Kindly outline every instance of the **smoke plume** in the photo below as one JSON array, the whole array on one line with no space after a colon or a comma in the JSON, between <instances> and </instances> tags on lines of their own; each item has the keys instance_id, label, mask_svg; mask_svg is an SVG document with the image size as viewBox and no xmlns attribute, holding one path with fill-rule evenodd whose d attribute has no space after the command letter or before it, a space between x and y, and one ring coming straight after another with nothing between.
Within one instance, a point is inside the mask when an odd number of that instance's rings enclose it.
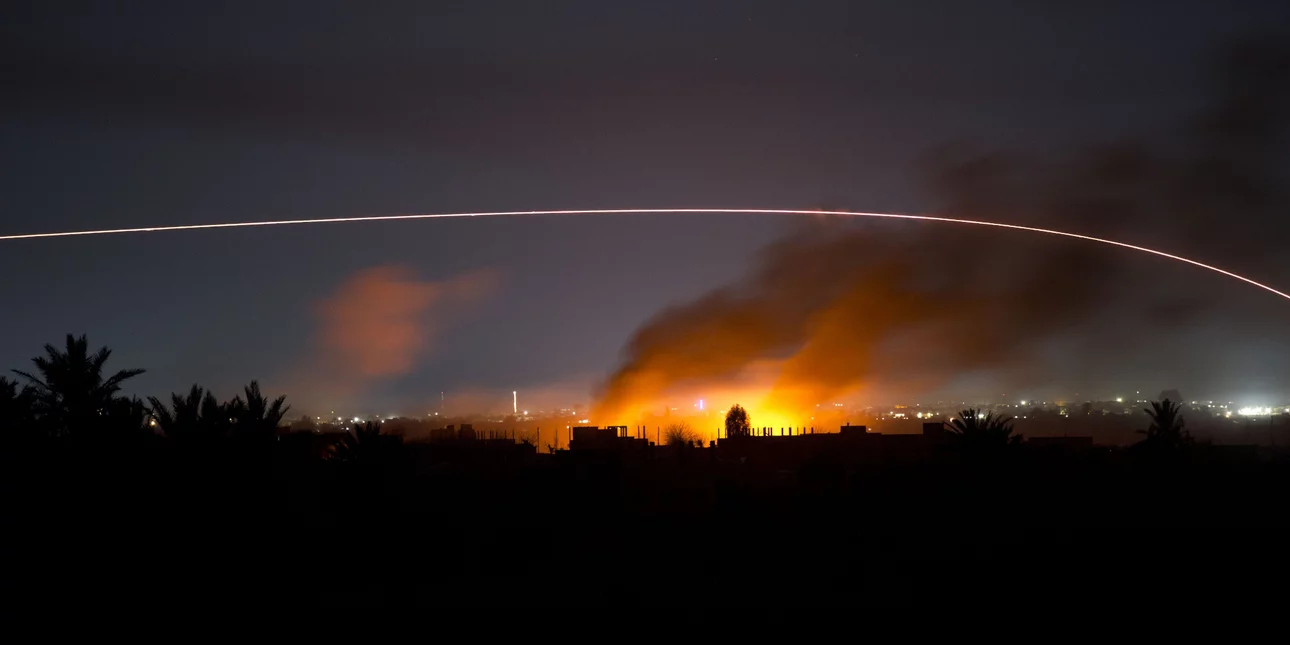
<instances>
[{"instance_id":1,"label":"smoke plume","mask_svg":"<svg viewBox=\"0 0 1290 645\"><path fill-rule=\"evenodd\" d=\"M436 334L442 330L456 310L476 302L493 291L498 281L497 273L488 270L476 271L438 282L418 280L409 269L396 266L378 266L361 271L347 279L332 295L318 303L316 313L319 323L317 346L323 362L317 369L328 375L336 390L354 391L374 380L399 376L407 373L432 350Z\"/></svg>"},{"instance_id":2,"label":"smoke plume","mask_svg":"<svg viewBox=\"0 0 1290 645\"><path fill-rule=\"evenodd\" d=\"M602 386L593 416L602 422L627 422L677 389L718 386L740 378L753 366L775 365L763 407L800 411L839 395L880 384L914 394L978 369L1024 374L1034 366L1046 340L1073 326L1088 323L1113 308L1132 307L1162 325L1183 324L1206 303L1162 289L1160 296L1120 293L1113 286L1124 267L1121 254L1098 246L1029 238L1024 245L1012 245L1006 236L912 224L893 237L888 223L877 236L873 223L815 222L763 250L747 278L657 314L633 335L624 351L623 362ZM1218 68L1218 101L1195 121L1176 130L1164 141L1129 140L1109 142L1049 162L1011 153L972 154L940 150L928 161L929 188L940 204L937 214L1061 228L1205 256L1216 222L1230 223L1237 217L1264 223L1265 237L1243 249L1244 261L1231 266L1258 276L1290 227L1281 173L1290 55L1282 48L1246 44L1230 50Z\"/></svg>"}]
</instances>

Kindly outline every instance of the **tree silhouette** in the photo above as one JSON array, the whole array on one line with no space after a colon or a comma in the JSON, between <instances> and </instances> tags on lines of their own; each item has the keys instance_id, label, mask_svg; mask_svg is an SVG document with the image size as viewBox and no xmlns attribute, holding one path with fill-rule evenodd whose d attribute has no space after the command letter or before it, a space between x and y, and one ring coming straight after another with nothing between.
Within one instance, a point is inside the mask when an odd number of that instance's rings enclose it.
<instances>
[{"instance_id":1,"label":"tree silhouette","mask_svg":"<svg viewBox=\"0 0 1290 645\"><path fill-rule=\"evenodd\" d=\"M16 432L25 434L32 431L32 393L29 387L19 388L19 383L0 376L0 430L7 433Z\"/></svg>"},{"instance_id":2,"label":"tree silhouette","mask_svg":"<svg viewBox=\"0 0 1290 645\"><path fill-rule=\"evenodd\" d=\"M101 425L107 415L114 411L111 405L125 380L145 372L141 369L121 370L105 379L103 369L112 351L104 346L93 354L89 354L87 338L83 335L77 338L68 333L65 348L61 350L50 343L45 345L45 356L34 357L32 361L39 376L19 370L13 371L28 381L33 397L33 411L50 434L59 436Z\"/></svg>"},{"instance_id":3,"label":"tree silhouette","mask_svg":"<svg viewBox=\"0 0 1290 645\"><path fill-rule=\"evenodd\" d=\"M735 404L730 408L725 417L725 430L727 438L738 437L746 437L751 435L751 426L749 414L741 405Z\"/></svg>"},{"instance_id":4,"label":"tree silhouette","mask_svg":"<svg viewBox=\"0 0 1290 645\"><path fill-rule=\"evenodd\" d=\"M351 464L368 464L378 461L387 453L389 448L400 442L400 437L383 433L380 422L369 421L365 423L355 423L350 432L345 433L337 443L331 445L329 449L329 459L337 462Z\"/></svg>"},{"instance_id":5,"label":"tree silhouette","mask_svg":"<svg viewBox=\"0 0 1290 645\"><path fill-rule=\"evenodd\" d=\"M239 434L271 434L276 431L282 419L291 407L284 404L287 397L283 394L270 402L262 393L257 381L253 380L244 388L245 400L239 395L227 404L228 415L235 425L235 432Z\"/></svg>"},{"instance_id":6,"label":"tree silhouette","mask_svg":"<svg viewBox=\"0 0 1290 645\"><path fill-rule=\"evenodd\" d=\"M166 405L154 396L148 398L152 413L159 427L167 437L179 440L213 440L225 437L229 430L231 423L227 404L220 404L212 392L206 391L198 385L194 383L186 397L174 392L171 396L171 406L168 410Z\"/></svg>"},{"instance_id":7,"label":"tree silhouette","mask_svg":"<svg viewBox=\"0 0 1290 645\"><path fill-rule=\"evenodd\" d=\"M162 401L154 396L149 396L148 401L154 418L163 433L168 437L175 438L194 432L198 424L203 390L199 385L194 384L186 398L177 393L171 393L172 407L168 409Z\"/></svg>"},{"instance_id":8,"label":"tree silhouette","mask_svg":"<svg viewBox=\"0 0 1290 645\"><path fill-rule=\"evenodd\" d=\"M692 445L701 440L700 436L691 427L688 423L682 422L675 422L665 427L663 433L663 438L665 445L681 447Z\"/></svg>"},{"instance_id":9,"label":"tree silhouette","mask_svg":"<svg viewBox=\"0 0 1290 645\"><path fill-rule=\"evenodd\" d=\"M1162 401L1152 401L1150 409L1143 408L1151 419L1151 423L1147 430L1138 433L1147 435L1139 445L1155 449L1169 451L1176 450L1193 441L1190 434L1184 430L1184 421L1181 411L1181 405L1167 398Z\"/></svg>"},{"instance_id":10,"label":"tree silhouette","mask_svg":"<svg viewBox=\"0 0 1290 645\"><path fill-rule=\"evenodd\" d=\"M984 413L976 409L967 409L959 412L959 417L945 423L947 433L965 448L977 450L995 450L1009 446L1018 445L1022 440L1022 435L1013 434L1012 417L996 415L992 412Z\"/></svg>"},{"instance_id":11,"label":"tree silhouette","mask_svg":"<svg viewBox=\"0 0 1290 645\"><path fill-rule=\"evenodd\" d=\"M100 422L102 431L97 434L99 438L109 441L138 440L154 436L148 425L150 411L144 401L136 397L117 397L109 401Z\"/></svg>"}]
</instances>

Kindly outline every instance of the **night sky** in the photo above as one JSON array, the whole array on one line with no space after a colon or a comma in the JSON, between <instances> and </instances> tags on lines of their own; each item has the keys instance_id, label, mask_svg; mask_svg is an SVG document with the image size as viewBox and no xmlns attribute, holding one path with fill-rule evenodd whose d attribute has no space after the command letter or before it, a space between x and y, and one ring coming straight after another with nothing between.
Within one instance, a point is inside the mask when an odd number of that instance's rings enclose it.
<instances>
[{"instance_id":1,"label":"night sky","mask_svg":"<svg viewBox=\"0 0 1290 645\"><path fill-rule=\"evenodd\" d=\"M830 208L923 213L940 205L926 167L948 146L984 154L1017 150L1037 159L1063 159L1095 141L1151 138L1167 145L1214 100L1213 59L1222 48L1251 38L1276 41L1290 26L1285 2L667 2L370 2L318 2L6 2L0 10L3 91L0 100L0 233L254 220L479 210L654 207ZM0 243L4 314L0 319L0 366L23 368L42 345L73 331L114 349L115 367L146 367L127 391L159 395L200 382L224 396L254 377L309 412L337 404L410 414L447 391L478 407L509 405L511 389L540 404L586 402L593 385L611 372L632 333L659 311L740 278L764 246L796 225L782 218L731 215L432 221L167 233ZM1290 301L1192 268L1108 251L1121 270L1088 304L1099 312L1044 341L1052 360L1023 384L981 373L907 396L978 395L1029 387L1035 396L1151 394L1173 386L1185 394L1273 404L1290 398ZM1106 233L1240 271L1285 290L1290 286L1290 264L1283 250L1289 212L1270 196L1222 214L1108 218L1091 212L1001 213L1000 220ZM1009 233L962 233L974 245L1067 245ZM1286 170L1285 138L1265 166ZM928 242L928 261L956 251ZM1120 303L1148 302L1146 315Z\"/></svg>"}]
</instances>

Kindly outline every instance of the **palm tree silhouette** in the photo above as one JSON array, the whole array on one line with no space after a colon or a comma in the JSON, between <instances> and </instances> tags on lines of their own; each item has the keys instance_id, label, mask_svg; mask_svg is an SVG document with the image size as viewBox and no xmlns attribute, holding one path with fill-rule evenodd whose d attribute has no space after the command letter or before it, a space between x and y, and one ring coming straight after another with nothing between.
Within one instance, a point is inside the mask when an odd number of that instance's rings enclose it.
<instances>
[{"instance_id":1,"label":"palm tree silhouette","mask_svg":"<svg viewBox=\"0 0 1290 645\"><path fill-rule=\"evenodd\" d=\"M212 392L203 390L201 386L194 384L186 396L175 393L171 393L171 406L169 410L164 403L154 396L148 398L153 416L160 428L167 437L178 440L192 440L196 439L213 440L226 436L231 424L227 404L220 404Z\"/></svg>"},{"instance_id":2,"label":"palm tree silhouette","mask_svg":"<svg viewBox=\"0 0 1290 645\"><path fill-rule=\"evenodd\" d=\"M19 390L19 383L0 376L0 431L26 433L31 431L32 395L29 387L23 387Z\"/></svg>"},{"instance_id":3,"label":"palm tree silhouette","mask_svg":"<svg viewBox=\"0 0 1290 645\"><path fill-rule=\"evenodd\" d=\"M117 397L109 401L102 416L102 432L98 433L98 437L105 441L116 442L125 440L136 441L154 436L148 425L150 412L144 401L136 397Z\"/></svg>"},{"instance_id":4,"label":"palm tree silhouette","mask_svg":"<svg viewBox=\"0 0 1290 645\"><path fill-rule=\"evenodd\" d=\"M976 409L967 409L960 412L958 417L945 424L947 433L966 448L988 450L1021 444L1022 434L1013 434L1012 417L996 415L992 412L984 413Z\"/></svg>"},{"instance_id":5,"label":"palm tree silhouette","mask_svg":"<svg viewBox=\"0 0 1290 645\"><path fill-rule=\"evenodd\" d=\"M1138 432L1147 436L1140 444L1146 446L1164 450L1175 450L1192 441L1190 434L1184 428L1184 420L1182 416L1180 403L1176 403L1167 398L1159 402L1151 401L1151 409L1143 409L1151 419L1151 423L1147 430Z\"/></svg>"},{"instance_id":6,"label":"palm tree silhouette","mask_svg":"<svg viewBox=\"0 0 1290 645\"><path fill-rule=\"evenodd\" d=\"M235 431L239 434L270 434L276 431L282 419L291 408L285 404L286 396L282 395L271 401L262 394L257 381L253 380L244 389L245 399L238 395L226 405L228 414L235 425Z\"/></svg>"},{"instance_id":7,"label":"palm tree silhouette","mask_svg":"<svg viewBox=\"0 0 1290 645\"><path fill-rule=\"evenodd\" d=\"M64 436L74 431L97 425L111 412L110 407L125 380L144 373L143 369L121 370L104 379L104 366L111 354L111 350L105 346L93 354L89 354L87 338L83 335L77 338L68 333L65 348L61 350L50 343L45 345L45 355L31 359L39 376L19 370L13 371L27 380L32 392L35 412L53 436Z\"/></svg>"},{"instance_id":8,"label":"palm tree silhouette","mask_svg":"<svg viewBox=\"0 0 1290 645\"><path fill-rule=\"evenodd\" d=\"M191 388L187 398L177 393L171 393L172 407L168 409L161 400L153 396L148 397L151 412L159 427L165 435L171 438L178 438L195 433L200 420L201 400L203 396L203 389L195 383Z\"/></svg>"},{"instance_id":9,"label":"palm tree silhouette","mask_svg":"<svg viewBox=\"0 0 1290 645\"><path fill-rule=\"evenodd\" d=\"M329 448L329 459L343 463L369 463L379 459L387 447L399 438L382 433L381 425L373 420L365 423L355 423L350 432L345 433L340 440Z\"/></svg>"}]
</instances>

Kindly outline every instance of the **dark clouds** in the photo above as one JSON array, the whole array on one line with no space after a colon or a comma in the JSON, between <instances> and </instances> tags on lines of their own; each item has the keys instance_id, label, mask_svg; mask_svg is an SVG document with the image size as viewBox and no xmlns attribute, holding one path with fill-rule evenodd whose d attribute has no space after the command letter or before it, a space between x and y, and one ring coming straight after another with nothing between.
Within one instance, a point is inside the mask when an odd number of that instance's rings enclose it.
<instances>
[{"instance_id":1,"label":"dark clouds","mask_svg":"<svg viewBox=\"0 0 1290 645\"><path fill-rule=\"evenodd\" d=\"M823 2L804 12L787 3L749 2L652 9L587 2L560 3L538 11L525 2L467 7L419 7L414 2L356 15L342 6L311 3L310 11L238 10L238 4L181 10L162 4L67 12L31 5L11 17L3 49L6 109L23 112L79 112L137 121L165 120L208 128L251 129L262 135L348 138L422 147L449 144L501 145L515 136L532 143L611 136L625 128L693 129L689 123L715 127L725 120L768 126L785 112L837 104L878 100L916 107L930 102L1055 101L1109 91L1121 96L1177 93L1183 75L1149 68L1150 46L1127 39L1117 44L1127 55L1112 66L1070 66L1060 62L1063 10L1041 12L1003 1L996 10L1033 21L1030 32L1005 30L982 41L973 32L992 12L978 7L939 7L935 10L866 8L847 2ZM981 60L966 73L942 62L945 56L972 47ZM1132 31L1144 17L1126 13L1121 30ZM1083 58L1103 61L1106 55L1090 44ZM1072 27L1083 25L1089 16L1072 15ZM130 30L147 30L147 38L131 38ZM1036 43L1041 34L1056 41ZM398 22L381 20L400 13Z\"/></svg>"}]
</instances>

